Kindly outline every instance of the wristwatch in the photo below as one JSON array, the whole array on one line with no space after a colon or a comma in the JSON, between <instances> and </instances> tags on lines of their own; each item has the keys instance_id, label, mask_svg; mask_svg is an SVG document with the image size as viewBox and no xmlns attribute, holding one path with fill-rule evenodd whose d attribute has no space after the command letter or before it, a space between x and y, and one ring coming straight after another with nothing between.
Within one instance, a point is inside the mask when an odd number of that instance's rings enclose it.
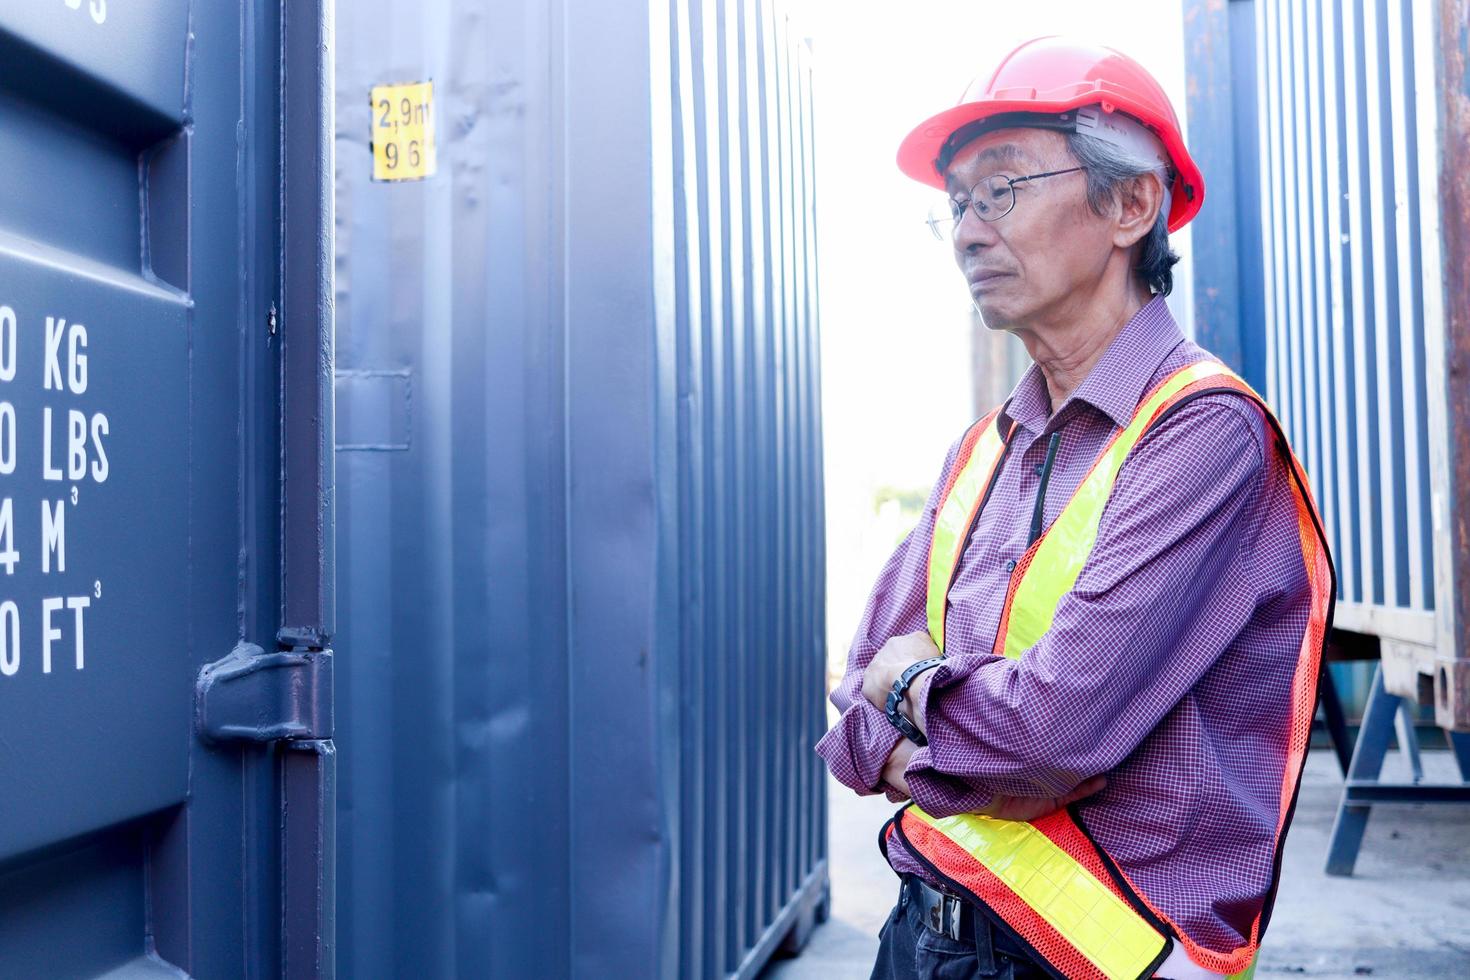
<instances>
[{"instance_id":1,"label":"wristwatch","mask_svg":"<svg viewBox=\"0 0 1470 980\"><path fill-rule=\"evenodd\" d=\"M923 672L943 663L944 657L934 657L915 662L907 667L895 681L885 703L885 714L889 722L907 738L920 747L927 745L927 738L912 721L898 710L913 679Z\"/></svg>"}]
</instances>

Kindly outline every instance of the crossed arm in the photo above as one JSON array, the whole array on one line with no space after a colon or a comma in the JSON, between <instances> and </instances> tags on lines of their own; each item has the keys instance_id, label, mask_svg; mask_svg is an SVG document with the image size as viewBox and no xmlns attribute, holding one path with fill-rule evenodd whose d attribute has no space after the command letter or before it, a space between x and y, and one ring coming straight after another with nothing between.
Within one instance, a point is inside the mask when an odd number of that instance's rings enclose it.
<instances>
[{"instance_id":1,"label":"crossed arm","mask_svg":"<svg viewBox=\"0 0 1470 980\"><path fill-rule=\"evenodd\" d=\"M896 678L912 663L939 655L938 650L927 632L901 635L887 642L863 672L862 695L880 711L884 710L887 694ZM1009 820L1033 820L1101 790L1106 786L1106 778L1099 775L1084 780L1070 791L1054 796L1033 797L992 794L988 802L974 807L969 811ZM907 799L912 795L904 774L920 746L906 738L900 738L884 763L882 780L893 799ZM921 731L927 733L924 706L933 669L917 676L910 686L907 701L915 707L904 712Z\"/></svg>"},{"instance_id":2,"label":"crossed arm","mask_svg":"<svg viewBox=\"0 0 1470 980\"><path fill-rule=\"evenodd\" d=\"M843 679L831 696L843 716L817 747L836 777L860 793L885 791L895 798L909 796L931 813L989 812L997 816L1044 804L1043 812L1101 788L1100 780L1139 744L1209 668L1253 614L1257 596L1249 587L1250 533L1265 479L1264 432L1254 410L1225 395L1193 401L1142 444L1120 477L1089 560L1075 588L1060 603L1050 632L1019 661L990 654L987 638L949 637L947 661L917 678L908 698L909 714L930 741L921 749L901 737L880 708L894 677L910 663L935 654L923 626L923 569L935 500L913 535L896 550L871 597Z\"/></svg>"}]
</instances>

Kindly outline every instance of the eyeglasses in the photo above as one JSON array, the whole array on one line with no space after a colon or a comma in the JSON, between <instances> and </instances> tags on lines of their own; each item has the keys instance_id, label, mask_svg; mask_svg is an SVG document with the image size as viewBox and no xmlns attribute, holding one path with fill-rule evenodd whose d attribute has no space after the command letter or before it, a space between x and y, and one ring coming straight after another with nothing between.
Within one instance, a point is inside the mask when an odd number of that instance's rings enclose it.
<instances>
[{"instance_id":1,"label":"eyeglasses","mask_svg":"<svg viewBox=\"0 0 1470 980\"><path fill-rule=\"evenodd\" d=\"M972 186L965 201L948 197L931 207L926 221L936 239L943 241L947 234L952 237L967 207L982 221L993 222L1011 212L1015 205L1015 185L1027 182L1084 170L1083 166L1012 178L997 174L983 179Z\"/></svg>"}]
</instances>

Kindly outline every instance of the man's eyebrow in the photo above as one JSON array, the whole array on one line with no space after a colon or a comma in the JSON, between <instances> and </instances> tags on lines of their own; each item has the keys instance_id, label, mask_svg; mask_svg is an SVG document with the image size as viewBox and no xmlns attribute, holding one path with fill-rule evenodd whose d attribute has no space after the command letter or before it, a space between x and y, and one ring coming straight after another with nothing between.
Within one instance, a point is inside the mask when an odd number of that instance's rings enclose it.
<instances>
[{"instance_id":1,"label":"man's eyebrow","mask_svg":"<svg viewBox=\"0 0 1470 980\"><path fill-rule=\"evenodd\" d=\"M981 151L974 160L977 165L992 165L1002 169L1008 167L1023 169L1031 164L1031 157L1019 145L1011 143L1003 143L988 147ZM946 174L946 189L952 196L959 188L952 171Z\"/></svg>"}]
</instances>

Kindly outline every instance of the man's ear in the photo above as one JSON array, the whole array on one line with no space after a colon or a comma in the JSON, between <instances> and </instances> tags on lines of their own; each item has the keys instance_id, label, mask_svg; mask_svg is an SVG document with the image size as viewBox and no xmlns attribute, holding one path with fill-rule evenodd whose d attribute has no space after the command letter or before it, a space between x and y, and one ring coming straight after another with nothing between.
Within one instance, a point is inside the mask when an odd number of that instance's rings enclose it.
<instances>
[{"instance_id":1,"label":"man's ear","mask_svg":"<svg viewBox=\"0 0 1470 980\"><path fill-rule=\"evenodd\" d=\"M1158 177L1151 173L1138 176L1122 183L1118 188L1118 197L1120 204L1118 223L1114 236L1114 245L1120 248L1129 248L1144 238L1153 227L1163 200L1163 188Z\"/></svg>"}]
</instances>

